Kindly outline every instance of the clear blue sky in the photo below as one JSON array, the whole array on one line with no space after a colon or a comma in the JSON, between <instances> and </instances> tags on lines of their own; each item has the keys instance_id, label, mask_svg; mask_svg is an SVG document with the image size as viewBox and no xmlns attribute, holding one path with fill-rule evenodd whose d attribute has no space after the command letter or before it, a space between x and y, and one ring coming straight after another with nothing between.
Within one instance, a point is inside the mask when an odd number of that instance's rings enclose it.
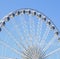
<instances>
[{"instance_id":1,"label":"clear blue sky","mask_svg":"<svg viewBox=\"0 0 60 59\"><path fill-rule=\"evenodd\" d=\"M52 20L59 30L60 30L60 0L1 0L0 3L0 19L11 11L12 11L22 8L30 8L35 9L42 12L46 15Z\"/></svg>"},{"instance_id":2,"label":"clear blue sky","mask_svg":"<svg viewBox=\"0 0 60 59\"><path fill-rule=\"evenodd\" d=\"M50 18L60 31L60 0L1 0L0 3L0 19L2 19L2 17L3 17L7 14L12 11L14 11L21 8L30 8L35 9L43 13Z\"/></svg>"}]
</instances>

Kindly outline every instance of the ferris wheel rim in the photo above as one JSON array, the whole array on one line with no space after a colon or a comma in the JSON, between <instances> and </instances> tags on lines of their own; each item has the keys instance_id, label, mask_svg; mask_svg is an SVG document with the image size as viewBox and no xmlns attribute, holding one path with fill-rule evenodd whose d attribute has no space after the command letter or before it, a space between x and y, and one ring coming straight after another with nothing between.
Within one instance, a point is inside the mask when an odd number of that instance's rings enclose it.
<instances>
[{"instance_id":1,"label":"ferris wheel rim","mask_svg":"<svg viewBox=\"0 0 60 59\"><path fill-rule=\"evenodd\" d=\"M60 40L60 32L56 26L55 25L50 18L49 18L44 14L43 13L38 11L34 9L28 8L22 8L20 9L19 9L15 11L11 12L4 17L0 20L0 32L3 26L5 26L5 23L11 19L19 15L24 14L32 15L37 17L39 21L40 18L42 18L42 21L46 22L47 25L48 23L49 27L51 27L52 30L56 32L54 33L58 36L58 40Z\"/></svg>"}]
</instances>

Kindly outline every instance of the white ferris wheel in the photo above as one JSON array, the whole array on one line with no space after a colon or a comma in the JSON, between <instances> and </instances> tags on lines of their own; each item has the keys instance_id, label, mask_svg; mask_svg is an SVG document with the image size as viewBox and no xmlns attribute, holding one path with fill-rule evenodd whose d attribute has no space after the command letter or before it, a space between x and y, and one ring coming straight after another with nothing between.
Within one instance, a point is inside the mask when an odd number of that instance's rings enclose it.
<instances>
[{"instance_id":1,"label":"white ferris wheel","mask_svg":"<svg viewBox=\"0 0 60 59\"><path fill-rule=\"evenodd\" d=\"M0 59L53 59L57 58L55 59L60 59L60 41L59 43L60 37L60 33L58 29L57 28L49 18L42 13L33 9L25 8L21 9L20 9L10 13L4 17L0 20Z\"/></svg>"}]
</instances>

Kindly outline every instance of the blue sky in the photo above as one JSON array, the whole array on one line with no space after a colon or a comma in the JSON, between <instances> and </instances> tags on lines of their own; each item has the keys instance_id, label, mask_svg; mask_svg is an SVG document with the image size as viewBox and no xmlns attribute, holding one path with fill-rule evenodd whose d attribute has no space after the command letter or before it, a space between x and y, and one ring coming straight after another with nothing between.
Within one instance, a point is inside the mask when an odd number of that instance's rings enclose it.
<instances>
[{"instance_id":1,"label":"blue sky","mask_svg":"<svg viewBox=\"0 0 60 59\"><path fill-rule=\"evenodd\" d=\"M37 10L43 13L50 18L60 31L60 0L1 0L0 3L0 19L1 19L10 12L13 11L17 10L18 9L25 8L29 8Z\"/></svg>"},{"instance_id":2,"label":"blue sky","mask_svg":"<svg viewBox=\"0 0 60 59\"><path fill-rule=\"evenodd\" d=\"M60 24L60 0L1 0L0 3L0 19L7 14L12 11L22 8L30 8L35 9L39 11L44 13L46 15L52 20L59 30L60 30L60 26L59 28Z\"/></svg>"}]
</instances>

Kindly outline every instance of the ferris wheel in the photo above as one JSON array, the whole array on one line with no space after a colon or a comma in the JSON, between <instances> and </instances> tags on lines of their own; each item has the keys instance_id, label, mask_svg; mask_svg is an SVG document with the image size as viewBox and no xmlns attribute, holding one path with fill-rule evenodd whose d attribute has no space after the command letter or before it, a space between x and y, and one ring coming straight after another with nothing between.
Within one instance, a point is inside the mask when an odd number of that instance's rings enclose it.
<instances>
[{"instance_id":1,"label":"ferris wheel","mask_svg":"<svg viewBox=\"0 0 60 59\"><path fill-rule=\"evenodd\" d=\"M25 8L21 9L20 9L10 13L4 17L0 20L0 59L53 59L57 58L55 59L60 59L60 41L59 43L60 37L60 33L58 29L57 28L49 18L42 13L33 9Z\"/></svg>"}]
</instances>

